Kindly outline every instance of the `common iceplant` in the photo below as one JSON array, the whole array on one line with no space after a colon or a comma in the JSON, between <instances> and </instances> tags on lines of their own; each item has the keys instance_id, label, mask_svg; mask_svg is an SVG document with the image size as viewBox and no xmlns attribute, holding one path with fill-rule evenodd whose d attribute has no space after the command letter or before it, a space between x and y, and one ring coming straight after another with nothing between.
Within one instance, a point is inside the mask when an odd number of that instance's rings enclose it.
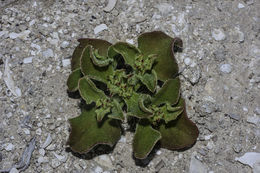
<instances>
[{"instance_id":1,"label":"common iceplant","mask_svg":"<svg viewBox=\"0 0 260 173\"><path fill-rule=\"evenodd\" d=\"M73 54L71 62L72 73L69 76L67 83L69 92L78 92L86 104L82 108L82 112L80 116L69 120L71 127L71 132L67 143L74 152L83 153L87 153L97 145L104 144L111 146L115 145L120 138L122 129L121 126L122 122L130 117L137 119L133 143L133 148L134 156L139 159L146 158L157 142L160 146L172 150L185 148L193 145L198 135L198 129L194 123L188 119L185 109L185 102L180 93L180 81L178 77L178 66L174 57L174 53L182 47L182 41L178 38L172 38L162 32L156 31L154 32L145 33L138 37L138 47L124 42L120 42L112 44L104 40L83 38L78 40L80 44L76 48Z\"/></svg>"}]
</instances>

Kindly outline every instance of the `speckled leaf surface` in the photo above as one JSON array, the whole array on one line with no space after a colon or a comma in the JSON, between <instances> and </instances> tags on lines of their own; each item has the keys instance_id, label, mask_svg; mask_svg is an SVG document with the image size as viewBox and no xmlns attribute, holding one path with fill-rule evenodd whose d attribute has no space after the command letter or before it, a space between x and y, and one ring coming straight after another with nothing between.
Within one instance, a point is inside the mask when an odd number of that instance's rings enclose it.
<instances>
[{"instance_id":1,"label":"speckled leaf surface","mask_svg":"<svg viewBox=\"0 0 260 173\"><path fill-rule=\"evenodd\" d=\"M160 104L168 102L168 103L172 104L176 104L178 102L180 95L180 82L179 78L174 78L176 79L170 79L166 81L162 87L155 95L152 99L152 103L156 105L160 105Z\"/></svg>"},{"instance_id":2,"label":"speckled leaf surface","mask_svg":"<svg viewBox=\"0 0 260 173\"><path fill-rule=\"evenodd\" d=\"M109 74L112 74L112 67L110 66L104 67L100 67L96 66L93 64L90 55L91 57L92 51L93 51L91 46L86 46L83 51L81 57L81 61L80 66L81 64L81 70L83 74L87 76L96 80L102 81L103 82L107 82L107 81Z\"/></svg>"},{"instance_id":3,"label":"speckled leaf surface","mask_svg":"<svg viewBox=\"0 0 260 173\"><path fill-rule=\"evenodd\" d=\"M184 107L184 111L179 116L176 120L171 121L167 124L163 123L159 126L159 130L161 134L162 137L160 141L162 147L165 148L173 150L174 149L180 149L192 146L195 142L198 136L199 132L197 127L192 121L188 119L185 108L185 103L183 99L180 99L179 103L176 105L179 106Z\"/></svg>"},{"instance_id":4,"label":"speckled leaf surface","mask_svg":"<svg viewBox=\"0 0 260 173\"><path fill-rule=\"evenodd\" d=\"M78 83L79 79L83 76L82 75L80 68L76 69L73 71L72 72L69 76L67 81L68 91L73 92L78 90Z\"/></svg>"},{"instance_id":5,"label":"speckled leaf surface","mask_svg":"<svg viewBox=\"0 0 260 173\"><path fill-rule=\"evenodd\" d=\"M83 38L78 40L80 43L75 49L73 53L71 63L71 67L72 71L80 67L80 58L83 51L86 46L89 45L93 47L94 49L98 49L99 53L103 56L107 56L107 48L112 44L104 40L97 39L93 39Z\"/></svg>"},{"instance_id":6,"label":"speckled leaf surface","mask_svg":"<svg viewBox=\"0 0 260 173\"><path fill-rule=\"evenodd\" d=\"M95 102L100 99L105 99L106 97L106 96L102 90L97 89L94 83L88 77L84 77L79 80L79 90L81 97L85 100L87 104L92 104L90 103Z\"/></svg>"},{"instance_id":7,"label":"speckled leaf surface","mask_svg":"<svg viewBox=\"0 0 260 173\"><path fill-rule=\"evenodd\" d=\"M152 128L150 124L147 120L143 119L138 123L133 141L133 146L134 156L139 159L143 159L146 158L153 148L158 141L160 140L161 136L160 132Z\"/></svg>"},{"instance_id":8,"label":"speckled leaf surface","mask_svg":"<svg viewBox=\"0 0 260 173\"><path fill-rule=\"evenodd\" d=\"M68 143L73 151L75 152L82 153L86 153L89 151L94 147L99 144L106 144L112 147L120 138L121 132L120 127L117 120L110 119L104 118L102 122L97 122L95 114L94 109L90 109L92 110L83 110L80 116L73 118L69 120L71 127L71 132L69 138Z\"/></svg>"},{"instance_id":9,"label":"speckled leaf surface","mask_svg":"<svg viewBox=\"0 0 260 173\"><path fill-rule=\"evenodd\" d=\"M123 121L124 119L124 115L122 109L122 107L118 101L114 100L113 99L113 103L114 105L112 109L110 114L108 116L109 118L116 119Z\"/></svg>"},{"instance_id":10,"label":"speckled leaf surface","mask_svg":"<svg viewBox=\"0 0 260 173\"><path fill-rule=\"evenodd\" d=\"M148 56L148 55L152 54L156 54L157 56L157 64L155 64L154 69L157 73L158 79L164 81L175 76L178 72L178 66L175 59L174 58L173 42L175 40L164 33L159 31L154 31L156 32L151 32L142 34L138 39L138 47L144 55Z\"/></svg>"},{"instance_id":11,"label":"speckled leaf surface","mask_svg":"<svg viewBox=\"0 0 260 173\"><path fill-rule=\"evenodd\" d=\"M151 73L146 73L142 76L139 76L140 81L152 92L156 92L155 91L157 84L157 75L155 71L153 70L152 69Z\"/></svg>"}]
</instances>

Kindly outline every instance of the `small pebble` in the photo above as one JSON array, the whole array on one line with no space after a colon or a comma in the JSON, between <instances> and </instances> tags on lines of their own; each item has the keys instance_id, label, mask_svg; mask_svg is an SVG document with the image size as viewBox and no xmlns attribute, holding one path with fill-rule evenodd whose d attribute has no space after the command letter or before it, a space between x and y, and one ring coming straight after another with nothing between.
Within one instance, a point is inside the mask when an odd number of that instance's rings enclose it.
<instances>
[{"instance_id":1,"label":"small pebble","mask_svg":"<svg viewBox=\"0 0 260 173\"><path fill-rule=\"evenodd\" d=\"M49 49L45 50L42 54L44 58L49 58L54 56L53 50L52 49Z\"/></svg>"},{"instance_id":2,"label":"small pebble","mask_svg":"<svg viewBox=\"0 0 260 173\"><path fill-rule=\"evenodd\" d=\"M16 168L12 168L9 173L19 173L19 172Z\"/></svg>"},{"instance_id":3,"label":"small pebble","mask_svg":"<svg viewBox=\"0 0 260 173\"><path fill-rule=\"evenodd\" d=\"M224 31L221 29L214 29L212 32L212 36L216 41L220 41L225 39L226 37Z\"/></svg>"},{"instance_id":4,"label":"small pebble","mask_svg":"<svg viewBox=\"0 0 260 173\"><path fill-rule=\"evenodd\" d=\"M94 160L99 164L102 166L104 166L108 168L113 168L113 164L109 156L105 154L103 155L101 155L95 158Z\"/></svg>"},{"instance_id":5,"label":"small pebble","mask_svg":"<svg viewBox=\"0 0 260 173\"><path fill-rule=\"evenodd\" d=\"M41 148L45 148L44 149L50 145L52 141L52 138L50 133L48 133L48 135L44 143Z\"/></svg>"},{"instance_id":6,"label":"small pebble","mask_svg":"<svg viewBox=\"0 0 260 173\"><path fill-rule=\"evenodd\" d=\"M11 143L7 143L5 147L5 150L8 151L12 151L14 149L14 145Z\"/></svg>"},{"instance_id":7,"label":"small pebble","mask_svg":"<svg viewBox=\"0 0 260 173\"><path fill-rule=\"evenodd\" d=\"M45 150L41 148L39 150L39 155L40 153L43 157L45 154Z\"/></svg>"},{"instance_id":8,"label":"small pebble","mask_svg":"<svg viewBox=\"0 0 260 173\"><path fill-rule=\"evenodd\" d=\"M63 67L65 67L70 66L71 62L71 60L69 59L64 59L63 61L62 59L62 63Z\"/></svg>"},{"instance_id":9,"label":"small pebble","mask_svg":"<svg viewBox=\"0 0 260 173\"><path fill-rule=\"evenodd\" d=\"M32 63L32 61L33 57L26 57L28 58L24 58L23 63L26 64Z\"/></svg>"},{"instance_id":10,"label":"small pebble","mask_svg":"<svg viewBox=\"0 0 260 173\"><path fill-rule=\"evenodd\" d=\"M104 30L107 30L108 28L106 24L101 24L97 26L94 28L94 33L95 35Z\"/></svg>"},{"instance_id":11,"label":"small pebble","mask_svg":"<svg viewBox=\"0 0 260 173\"><path fill-rule=\"evenodd\" d=\"M255 107L257 108L253 111L258 115L260 115L260 108L258 107Z\"/></svg>"},{"instance_id":12,"label":"small pebble","mask_svg":"<svg viewBox=\"0 0 260 173\"><path fill-rule=\"evenodd\" d=\"M61 48L63 48L63 49L68 47L69 46L69 42L67 41L63 41L61 44Z\"/></svg>"},{"instance_id":13,"label":"small pebble","mask_svg":"<svg viewBox=\"0 0 260 173\"><path fill-rule=\"evenodd\" d=\"M231 73L232 69L232 66L229 64L222 64L220 67L220 71L227 74L230 73Z\"/></svg>"},{"instance_id":14,"label":"small pebble","mask_svg":"<svg viewBox=\"0 0 260 173\"><path fill-rule=\"evenodd\" d=\"M229 114L228 114L230 118L235 119L233 120L239 121L241 117L241 116L237 114L231 114L233 113Z\"/></svg>"},{"instance_id":15,"label":"small pebble","mask_svg":"<svg viewBox=\"0 0 260 173\"><path fill-rule=\"evenodd\" d=\"M187 65L187 66L191 64L191 59L189 58L185 58L184 61L185 65Z\"/></svg>"},{"instance_id":16,"label":"small pebble","mask_svg":"<svg viewBox=\"0 0 260 173\"><path fill-rule=\"evenodd\" d=\"M156 152L157 155L161 155L162 152L159 150L157 151Z\"/></svg>"},{"instance_id":17,"label":"small pebble","mask_svg":"<svg viewBox=\"0 0 260 173\"><path fill-rule=\"evenodd\" d=\"M60 161L56 159L52 159L51 164L52 168L56 168L60 166L61 164L61 162Z\"/></svg>"},{"instance_id":18,"label":"small pebble","mask_svg":"<svg viewBox=\"0 0 260 173\"><path fill-rule=\"evenodd\" d=\"M240 9L245 7L245 5L241 3L238 3L238 8Z\"/></svg>"},{"instance_id":19,"label":"small pebble","mask_svg":"<svg viewBox=\"0 0 260 173\"><path fill-rule=\"evenodd\" d=\"M49 158L47 157L40 156L37 161L39 161L37 162L41 164L42 163L48 163L49 162Z\"/></svg>"},{"instance_id":20,"label":"small pebble","mask_svg":"<svg viewBox=\"0 0 260 173\"><path fill-rule=\"evenodd\" d=\"M126 39L126 42L130 44L134 44L134 40L132 39Z\"/></svg>"},{"instance_id":21,"label":"small pebble","mask_svg":"<svg viewBox=\"0 0 260 173\"><path fill-rule=\"evenodd\" d=\"M101 167L97 166L94 171L96 172L94 173L102 173L103 171L103 169Z\"/></svg>"},{"instance_id":22,"label":"small pebble","mask_svg":"<svg viewBox=\"0 0 260 173\"><path fill-rule=\"evenodd\" d=\"M257 125L259 125L260 121L260 118L258 116L254 115L255 116L251 116L247 117L247 122L250 123Z\"/></svg>"}]
</instances>

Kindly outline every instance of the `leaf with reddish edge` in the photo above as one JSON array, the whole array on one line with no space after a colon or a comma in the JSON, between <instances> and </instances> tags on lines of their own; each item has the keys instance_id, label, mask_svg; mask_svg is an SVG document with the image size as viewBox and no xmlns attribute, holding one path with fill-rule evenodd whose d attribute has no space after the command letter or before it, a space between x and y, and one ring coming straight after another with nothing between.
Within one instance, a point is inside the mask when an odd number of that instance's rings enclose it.
<instances>
[{"instance_id":1,"label":"leaf with reddish edge","mask_svg":"<svg viewBox=\"0 0 260 173\"><path fill-rule=\"evenodd\" d=\"M176 104L178 101L180 97L180 82L179 78L174 78L176 79L170 79L165 82L162 87L152 98L152 104L157 105L159 105L165 103Z\"/></svg>"},{"instance_id":2,"label":"leaf with reddish edge","mask_svg":"<svg viewBox=\"0 0 260 173\"><path fill-rule=\"evenodd\" d=\"M96 80L106 83L108 79L108 76L113 73L112 66L101 67L95 66L92 62L91 58L92 50L93 50L91 46L86 46L83 51L81 57L81 64L80 62L81 71L84 75Z\"/></svg>"},{"instance_id":3,"label":"leaf with reddish edge","mask_svg":"<svg viewBox=\"0 0 260 173\"><path fill-rule=\"evenodd\" d=\"M136 131L135 134L133 141L133 148L134 156L139 159L145 159L154 147L157 142L161 139L161 135L160 132L152 128L150 122L146 119L141 119L137 125Z\"/></svg>"},{"instance_id":4,"label":"leaf with reddish edge","mask_svg":"<svg viewBox=\"0 0 260 173\"><path fill-rule=\"evenodd\" d=\"M97 145L100 144L105 144L110 146L111 147L119 140L121 135L121 131L120 126L118 120L110 119L109 119L105 117L102 121L103 122L97 122L96 118L95 109L92 108L91 110L83 110L80 116L73 118L69 120L71 127L71 131L68 142L67 143L74 152L82 153L86 153L88 152Z\"/></svg>"},{"instance_id":5,"label":"leaf with reddish edge","mask_svg":"<svg viewBox=\"0 0 260 173\"><path fill-rule=\"evenodd\" d=\"M72 56L71 63L71 67L72 71L80 67L80 61L81 55L84 49L87 45L91 45L94 49L98 49L100 55L105 56L107 56L107 51L109 46L112 44L104 40L99 39L95 39L83 38L82 39L78 39L78 40L80 43L75 49Z\"/></svg>"},{"instance_id":6,"label":"leaf with reddish edge","mask_svg":"<svg viewBox=\"0 0 260 173\"><path fill-rule=\"evenodd\" d=\"M102 90L98 89L93 82L89 78L85 76L86 77L80 78L78 86L79 86L79 90L81 97L85 100L87 104L92 104L90 103L95 102L100 99L105 99L107 97Z\"/></svg>"},{"instance_id":7,"label":"leaf with reddish edge","mask_svg":"<svg viewBox=\"0 0 260 173\"><path fill-rule=\"evenodd\" d=\"M155 64L153 69L157 72L158 79L162 81L166 81L167 79L175 77L178 73L178 65L174 57L174 50L177 48L182 48L182 43L181 39L177 38L174 39L164 33L160 31L153 31L155 32L151 32L145 33L138 37L138 47L145 56L147 56L151 54L156 54L157 56L157 60L156 58L157 63Z\"/></svg>"},{"instance_id":8,"label":"leaf with reddish edge","mask_svg":"<svg viewBox=\"0 0 260 173\"><path fill-rule=\"evenodd\" d=\"M158 129L160 132L162 137L160 141L161 145L161 147L166 148L172 150L177 149L181 149L186 148L192 146L195 142L198 136L199 132L197 127L192 121L188 119L186 112L184 99L181 98L179 102L176 106L184 107L184 110L181 115L179 115L177 119L169 122L167 124L164 122L160 125Z\"/></svg>"},{"instance_id":9,"label":"leaf with reddish edge","mask_svg":"<svg viewBox=\"0 0 260 173\"><path fill-rule=\"evenodd\" d=\"M68 91L70 92L74 92L78 90L78 83L79 79L83 76L82 75L80 68L77 69L73 71L72 72L69 76L67 81Z\"/></svg>"}]
</instances>

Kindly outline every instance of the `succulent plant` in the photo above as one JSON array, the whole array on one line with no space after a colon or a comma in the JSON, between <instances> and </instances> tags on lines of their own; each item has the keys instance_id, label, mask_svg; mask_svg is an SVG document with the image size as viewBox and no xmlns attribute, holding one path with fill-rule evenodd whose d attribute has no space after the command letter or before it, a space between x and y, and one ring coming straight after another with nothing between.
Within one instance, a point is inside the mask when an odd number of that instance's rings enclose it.
<instances>
[{"instance_id":1,"label":"succulent plant","mask_svg":"<svg viewBox=\"0 0 260 173\"><path fill-rule=\"evenodd\" d=\"M193 145L198 135L198 129L194 123L188 119L185 108L185 103L180 92L180 81L178 77L178 66L174 57L174 52L182 48L182 41L178 38L172 38L162 32L156 31L155 32L145 33L138 37L138 47L122 42L112 44L104 40L96 39L79 39L79 44L74 51L71 62L72 73L70 75L67 82L69 92L74 92L78 91L86 105L82 107L82 112L80 116L70 119L71 131L69 138L68 143L72 150L79 153L87 153L95 146L101 144L112 146L120 139L122 129L120 124L130 117L134 117L137 119L136 128L133 141L133 148L134 156L139 159L145 159L154 147L156 143L160 143L161 147L172 150L185 148Z\"/></svg>"}]
</instances>

